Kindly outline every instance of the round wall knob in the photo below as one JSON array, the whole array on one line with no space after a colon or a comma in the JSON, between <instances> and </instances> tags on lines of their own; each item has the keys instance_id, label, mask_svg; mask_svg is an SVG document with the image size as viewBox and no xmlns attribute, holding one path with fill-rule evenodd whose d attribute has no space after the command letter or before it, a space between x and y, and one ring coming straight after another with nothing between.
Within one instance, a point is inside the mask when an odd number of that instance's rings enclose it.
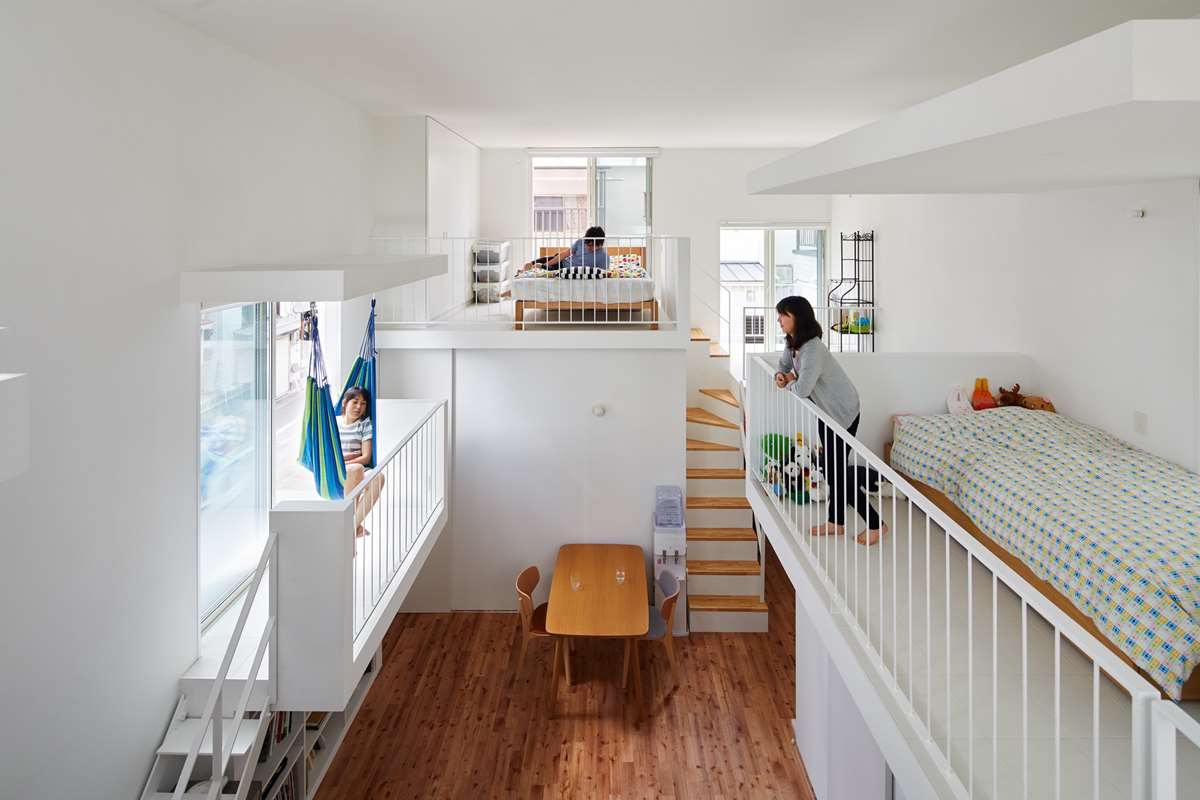
<instances>
[{"instance_id":1,"label":"round wall knob","mask_svg":"<svg viewBox=\"0 0 1200 800\"><path fill-rule=\"evenodd\" d=\"M600 404L597 404L592 407L592 414L596 417L602 417L606 414L606 409L604 405Z\"/></svg>"}]
</instances>

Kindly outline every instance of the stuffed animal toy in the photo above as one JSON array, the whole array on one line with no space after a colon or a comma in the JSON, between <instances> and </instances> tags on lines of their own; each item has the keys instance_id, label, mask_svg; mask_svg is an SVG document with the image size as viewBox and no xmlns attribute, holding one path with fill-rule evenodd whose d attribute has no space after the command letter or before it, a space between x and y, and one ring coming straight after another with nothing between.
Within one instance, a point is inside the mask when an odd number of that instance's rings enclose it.
<instances>
[{"instance_id":1,"label":"stuffed animal toy","mask_svg":"<svg viewBox=\"0 0 1200 800\"><path fill-rule=\"evenodd\" d=\"M976 378L975 387L971 397L971 402L974 410L978 411L996 408L997 404L995 398L991 395L987 378Z\"/></svg>"},{"instance_id":2,"label":"stuffed animal toy","mask_svg":"<svg viewBox=\"0 0 1200 800\"><path fill-rule=\"evenodd\" d=\"M1052 402L1043 397L1037 396L1027 396L1022 399L1021 406L1027 409L1047 411L1053 413L1057 412Z\"/></svg>"},{"instance_id":3,"label":"stuffed animal toy","mask_svg":"<svg viewBox=\"0 0 1200 800\"><path fill-rule=\"evenodd\" d=\"M1011 389L1006 389L1001 386L999 390L998 405L1001 407L1016 406L1020 406L1025 398L1020 392L1020 384L1016 382Z\"/></svg>"}]
</instances>

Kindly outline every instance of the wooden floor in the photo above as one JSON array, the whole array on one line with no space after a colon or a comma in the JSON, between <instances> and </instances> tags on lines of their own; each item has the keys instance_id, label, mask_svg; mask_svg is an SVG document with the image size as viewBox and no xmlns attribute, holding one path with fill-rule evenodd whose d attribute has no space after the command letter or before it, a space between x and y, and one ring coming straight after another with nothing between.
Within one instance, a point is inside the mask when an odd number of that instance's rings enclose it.
<instances>
[{"instance_id":1,"label":"wooden floor","mask_svg":"<svg viewBox=\"0 0 1200 800\"><path fill-rule=\"evenodd\" d=\"M644 642L642 660L649 706L647 720L640 723L620 687L622 644L617 641L581 641L574 652L574 685L561 688L557 704L549 702L551 641L532 641L523 673L513 678L519 626L515 614L473 613L398 615L385 640L384 669L374 685L321 786L318 800L382 800L386 798L813 798L811 786L793 742L794 690L794 597L790 584L773 554L767 558L767 598L770 605L770 634L699 633L676 641L682 680L672 689L662 645Z\"/></svg>"}]
</instances>

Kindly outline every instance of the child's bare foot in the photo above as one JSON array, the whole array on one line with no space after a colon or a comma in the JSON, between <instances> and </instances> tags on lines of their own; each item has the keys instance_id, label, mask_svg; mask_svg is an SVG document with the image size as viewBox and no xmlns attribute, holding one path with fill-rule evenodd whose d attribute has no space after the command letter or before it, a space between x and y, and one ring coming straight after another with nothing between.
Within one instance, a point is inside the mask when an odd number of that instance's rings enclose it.
<instances>
[{"instance_id":1,"label":"child's bare foot","mask_svg":"<svg viewBox=\"0 0 1200 800\"><path fill-rule=\"evenodd\" d=\"M856 541L860 544L869 546L875 544L885 535L890 531L886 523L881 523L881 528L877 529L869 529L861 533L856 537Z\"/></svg>"},{"instance_id":2,"label":"child's bare foot","mask_svg":"<svg viewBox=\"0 0 1200 800\"><path fill-rule=\"evenodd\" d=\"M810 530L811 535L816 536L839 535L843 535L845 531L844 526L829 522L814 526Z\"/></svg>"},{"instance_id":3,"label":"child's bare foot","mask_svg":"<svg viewBox=\"0 0 1200 800\"><path fill-rule=\"evenodd\" d=\"M355 534L356 538L360 538L369 535L369 531L361 524L357 526Z\"/></svg>"}]
</instances>

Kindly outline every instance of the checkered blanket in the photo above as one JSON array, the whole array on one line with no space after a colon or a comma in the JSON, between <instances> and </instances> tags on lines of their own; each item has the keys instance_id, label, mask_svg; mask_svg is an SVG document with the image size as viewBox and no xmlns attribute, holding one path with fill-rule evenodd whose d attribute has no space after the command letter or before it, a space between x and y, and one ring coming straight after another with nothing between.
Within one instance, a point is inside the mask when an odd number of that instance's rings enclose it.
<instances>
[{"instance_id":1,"label":"checkered blanket","mask_svg":"<svg viewBox=\"0 0 1200 800\"><path fill-rule=\"evenodd\" d=\"M896 428L891 460L896 469L946 494L975 524L1068 598L1176 700L1200 657L1200 476L1133 447L1097 429L1055 414L1012 407L967 414L900 417Z\"/></svg>"}]
</instances>

